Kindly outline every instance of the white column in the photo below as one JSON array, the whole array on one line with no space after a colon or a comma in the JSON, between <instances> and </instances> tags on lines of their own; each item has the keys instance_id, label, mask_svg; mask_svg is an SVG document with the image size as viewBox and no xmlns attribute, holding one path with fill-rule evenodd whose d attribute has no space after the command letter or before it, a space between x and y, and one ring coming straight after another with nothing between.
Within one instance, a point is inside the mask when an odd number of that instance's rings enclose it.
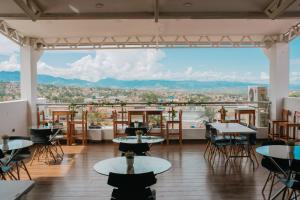
<instances>
[{"instance_id":1,"label":"white column","mask_svg":"<svg viewBox=\"0 0 300 200\"><path fill-rule=\"evenodd\" d=\"M21 46L20 57L20 73L21 99L23 100L27 100L27 105L28 118L27 116L28 124L29 126L34 125L36 125L37 121L36 97L37 91L37 63L43 52L44 51L39 51L35 50L32 46L27 45L22 47Z\"/></svg>"},{"instance_id":2,"label":"white column","mask_svg":"<svg viewBox=\"0 0 300 200\"><path fill-rule=\"evenodd\" d=\"M270 115L271 119L280 119L281 115L281 111L283 107L283 98L288 97L289 73L289 47L288 43L275 43L271 48L267 49L265 49L265 53L269 59L270 66L269 73L269 79L270 85L269 96L271 103L271 111Z\"/></svg>"}]
</instances>

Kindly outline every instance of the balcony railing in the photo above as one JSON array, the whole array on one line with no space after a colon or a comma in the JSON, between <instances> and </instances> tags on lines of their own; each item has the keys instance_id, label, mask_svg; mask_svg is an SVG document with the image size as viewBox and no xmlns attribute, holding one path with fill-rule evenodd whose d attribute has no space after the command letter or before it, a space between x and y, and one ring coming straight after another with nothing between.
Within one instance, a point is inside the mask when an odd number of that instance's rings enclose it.
<instances>
[{"instance_id":1,"label":"balcony railing","mask_svg":"<svg viewBox=\"0 0 300 200\"><path fill-rule=\"evenodd\" d=\"M163 110L163 122L170 117L170 111L173 107L175 111L182 110L183 112L183 128L203 128L203 121L212 121L220 119L220 113L218 112L223 105L227 112L226 119L235 119L235 109L254 109L256 114L256 126L261 127L266 127L269 117L269 108L270 102L266 101L256 102L248 102L244 101L240 102L161 102L157 103L149 102L140 102L136 103L130 102L120 102L112 103L108 102L98 103L68 104L63 103L59 104L55 103L55 104L50 103L44 104L37 104L38 111L44 111L46 119L52 119L52 111L59 110L73 110L77 111L76 117L80 119L82 110L89 110L88 118L89 124L95 124L101 126L112 126L113 119L112 118L112 113L115 109L118 114L118 119L127 119L127 111L137 109L158 109ZM149 120L154 124L159 120L153 117ZM241 121L248 121L247 116L242 116Z\"/></svg>"}]
</instances>

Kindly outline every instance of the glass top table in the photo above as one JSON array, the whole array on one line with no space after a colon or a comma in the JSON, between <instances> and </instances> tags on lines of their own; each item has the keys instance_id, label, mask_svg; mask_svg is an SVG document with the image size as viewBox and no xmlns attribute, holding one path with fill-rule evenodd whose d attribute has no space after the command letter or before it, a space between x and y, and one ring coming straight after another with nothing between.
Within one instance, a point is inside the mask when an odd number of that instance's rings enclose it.
<instances>
[{"instance_id":1,"label":"glass top table","mask_svg":"<svg viewBox=\"0 0 300 200\"><path fill-rule=\"evenodd\" d=\"M7 150L16 150L28 147L33 145L33 142L28 140L16 139L18 140L12 140L8 141L8 145L9 149ZM3 145L1 143L0 148L1 150L3 146Z\"/></svg>"},{"instance_id":2,"label":"glass top table","mask_svg":"<svg viewBox=\"0 0 300 200\"><path fill-rule=\"evenodd\" d=\"M220 133L225 134L239 133L242 134L256 134L256 131L240 124L238 123L221 123L217 122L215 123L210 123L211 126L219 131Z\"/></svg>"},{"instance_id":3,"label":"glass top table","mask_svg":"<svg viewBox=\"0 0 300 200\"><path fill-rule=\"evenodd\" d=\"M125 143L129 144L144 143L152 144L155 143L160 143L164 141L164 138L157 136L142 136L141 141L142 142L138 142L137 136L128 136L124 137L114 138L112 141L116 143Z\"/></svg>"},{"instance_id":4,"label":"glass top table","mask_svg":"<svg viewBox=\"0 0 300 200\"><path fill-rule=\"evenodd\" d=\"M296 160L300 160L300 146L296 146L280 145L266 145L268 146L263 146L256 148L256 152L261 155L268 157L283 159L289 160L293 159Z\"/></svg>"},{"instance_id":5,"label":"glass top table","mask_svg":"<svg viewBox=\"0 0 300 200\"><path fill-rule=\"evenodd\" d=\"M134 156L134 160L133 169L130 173L128 171L128 167L126 157L117 157L104 160L100 161L93 166L94 170L100 174L108 176L110 172L121 174L138 174L150 172L152 172L152 170L155 175L168 171L171 167L171 163L167 160L161 158L146 156Z\"/></svg>"}]
</instances>

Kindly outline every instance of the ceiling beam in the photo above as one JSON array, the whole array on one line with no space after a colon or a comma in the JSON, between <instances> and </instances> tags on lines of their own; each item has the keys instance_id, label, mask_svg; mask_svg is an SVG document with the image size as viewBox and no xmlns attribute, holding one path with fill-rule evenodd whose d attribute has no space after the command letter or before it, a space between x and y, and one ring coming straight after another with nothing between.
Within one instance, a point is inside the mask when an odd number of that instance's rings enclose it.
<instances>
[{"instance_id":1,"label":"ceiling beam","mask_svg":"<svg viewBox=\"0 0 300 200\"><path fill-rule=\"evenodd\" d=\"M265 12L269 18L274 19L278 18L281 15L295 2L298 0L273 0L267 7L265 10Z\"/></svg>"},{"instance_id":2,"label":"ceiling beam","mask_svg":"<svg viewBox=\"0 0 300 200\"><path fill-rule=\"evenodd\" d=\"M159 12L159 19L270 19L265 13L261 12L246 12L248 13L240 12L179 12L181 13L175 12ZM92 19L153 19L154 17L153 12L142 12L128 13L85 13L81 14L65 13L60 13L54 14L44 13L40 14L37 20L66 20L81 19L85 20ZM0 18L4 19L23 20L29 20L28 15L22 14L16 14L10 13L6 14L0 13ZM300 17L300 12L290 12L282 14L279 18L282 19L286 19Z\"/></svg>"},{"instance_id":3,"label":"ceiling beam","mask_svg":"<svg viewBox=\"0 0 300 200\"><path fill-rule=\"evenodd\" d=\"M159 0L153 0L155 1L154 16L155 22L157 23L159 19Z\"/></svg>"},{"instance_id":4,"label":"ceiling beam","mask_svg":"<svg viewBox=\"0 0 300 200\"><path fill-rule=\"evenodd\" d=\"M33 0L14 0L14 1L23 11L27 16L28 17L33 21L39 20L38 19L39 17L42 13L43 12L39 5Z\"/></svg>"}]
</instances>

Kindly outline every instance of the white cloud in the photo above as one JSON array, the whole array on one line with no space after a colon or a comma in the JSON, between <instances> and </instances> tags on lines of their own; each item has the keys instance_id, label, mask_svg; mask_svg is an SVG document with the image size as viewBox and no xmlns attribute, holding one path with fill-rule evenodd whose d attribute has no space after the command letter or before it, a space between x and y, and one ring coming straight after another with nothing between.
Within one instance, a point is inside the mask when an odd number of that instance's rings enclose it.
<instances>
[{"instance_id":1,"label":"white cloud","mask_svg":"<svg viewBox=\"0 0 300 200\"><path fill-rule=\"evenodd\" d=\"M261 72L260 75L260 80L263 81L268 81L269 79L269 75L265 72Z\"/></svg>"},{"instance_id":2,"label":"white cloud","mask_svg":"<svg viewBox=\"0 0 300 200\"><path fill-rule=\"evenodd\" d=\"M10 56L8 60L0 62L0 71L18 71L20 69L20 65L18 63L17 58L18 57L14 54Z\"/></svg>"},{"instance_id":3,"label":"white cloud","mask_svg":"<svg viewBox=\"0 0 300 200\"><path fill-rule=\"evenodd\" d=\"M187 80L210 81L216 80L223 81L261 82L267 82L269 78L267 73L263 72L259 74L255 74L251 72L223 72L215 70L211 70L205 71L194 68L190 66L184 67L180 70L172 70L172 67L167 67L161 64L161 60L166 56L162 50L150 49L137 49L135 50L100 50L96 51L95 55L89 55L85 56L63 68L55 66L51 66L44 62L38 62L38 73L59 77L68 78L74 78L91 81L96 81L103 78L110 77L123 80L143 80L148 79L157 80L161 79L168 80ZM16 55L12 55L7 61L0 62L0 71L15 71L19 69L19 65L16 58ZM300 80L300 73L298 77Z\"/></svg>"},{"instance_id":4,"label":"white cloud","mask_svg":"<svg viewBox=\"0 0 300 200\"><path fill-rule=\"evenodd\" d=\"M300 65L300 59L291 59L290 62L291 65Z\"/></svg>"},{"instance_id":5,"label":"white cloud","mask_svg":"<svg viewBox=\"0 0 300 200\"><path fill-rule=\"evenodd\" d=\"M3 55L9 55L14 54L18 52L19 52L20 48L19 45L18 45L4 36L0 34L0 54Z\"/></svg>"}]
</instances>

